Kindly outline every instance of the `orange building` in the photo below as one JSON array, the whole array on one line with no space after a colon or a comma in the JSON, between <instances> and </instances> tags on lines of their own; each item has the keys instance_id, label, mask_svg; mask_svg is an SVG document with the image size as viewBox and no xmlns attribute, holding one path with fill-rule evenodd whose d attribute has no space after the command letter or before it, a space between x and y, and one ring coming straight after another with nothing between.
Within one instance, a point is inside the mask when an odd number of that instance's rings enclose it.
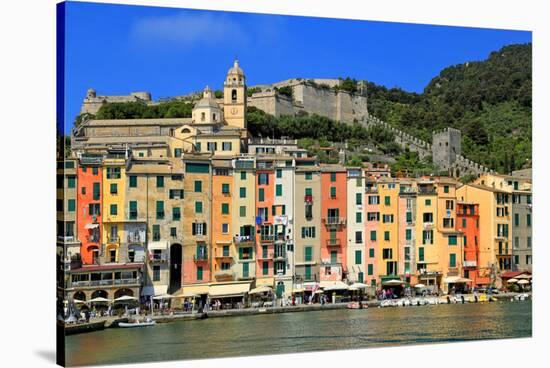
<instances>
[{"instance_id":1,"label":"orange building","mask_svg":"<svg viewBox=\"0 0 550 368\"><path fill-rule=\"evenodd\" d=\"M100 264L101 230L100 226L101 222L102 190L102 177L101 158L83 158L77 170L78 183L77 198L77 231L78 237L81 243L81 257L83 265Z\"/></svg>"},{"instance_id":2,"label":"orange building","mask_svg":"<svg viewBox=\"0 0 550 368\"><path fill-rule=\"evenodd\" d=\"M256 184L256 230L256 247L256 275L258 279L263 278L273 278L273 261L275 234L273 226L272 216L271 212L274 204L274 171L267 169L258 169L256 175L257 179Z\"/></svg>"},{"instance_id":3,"label":"orange building","mask_svg":"<svg viewBox=\"0 0 550 368\"><path fill-rule=\"evenodd\" d=\"M472 280L471 286L478 286L490 284L490 277L481 276L478 268L480 263L479 244L480 239L479 216L479 204L460 202L457 205L457 229L463 233L464 256L463 263L463 277L467 278Z\"/></svg>"},{"instance_id":4,"label":"orange building","mask_svg":"<svg viewBox=\"0 0 550 368\"><path fill-rule=\"evenodd\" d=\"M346 257L347 241L346 221L347 207L347 172L345 168L340 166L326 166L322 168L321 179L321 215L322 223L320 235L321 247L321 260L320 281L337 281L345 278L347 261Z\"/></svg>"}]
</instances>

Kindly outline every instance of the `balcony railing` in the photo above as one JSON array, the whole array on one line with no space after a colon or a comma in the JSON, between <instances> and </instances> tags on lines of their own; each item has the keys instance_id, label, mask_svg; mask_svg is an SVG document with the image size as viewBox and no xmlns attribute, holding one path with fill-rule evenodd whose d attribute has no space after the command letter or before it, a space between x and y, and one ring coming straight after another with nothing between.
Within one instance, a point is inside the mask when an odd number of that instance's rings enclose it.
<instances>
[{"instance_id":1,"label":"balcony railing","mask_svg":"<svg viewBox=\"0 0 550 368\"><path fill-rule=\"evenodd\" d=\"M278 253L274 253L274 257L273 255L274 260L278 261L282 261L287 259L287 257L286 252L282 252Z\"/></svg>"},{"instance_id":2,"label":"balcony railing","mask_svg":"<svg viewBox=\"0 0 550 368\"><path fill-rule=\"evenodd\" d=\"M75 281L69 281L69 287L87 287L100 286L123 285L132 285L139 284L140 282L139 278L131 278L129 279L115 279L97 280Z\"/></svg>"},{"instance_id":3,"label":"balcony railing","mask_svg":"<svg viewBox=\"0 0 550 368\"><path fill-rule=\"evenodd\" d=\"M120 237L116 236L108 236L108 243L118 243L120 241Z\"/></svg>"},{"instance_id":4,"label":"balcony railing","mask_svg":"<svg viewBox=\"0 0 550 368\"><path fill-rule=\"evenodd\" d=\"M214 277L218 278L229 279L234 279L235 277L234 271L233 273L231 269L227 270L223 270L215 271L214 273Z\"/></svg>"},{"instance_id":5,"label":"balcony railing","mask_svg":"<svg viewBox=\"0 0 550 368\"><path fill-rule=\"evenodd\" d=\"M261 234L260 239L263 242L273 242L275 239L275 235L273 234Z\"/></svg>"},{"instance_id":6,"label":"balcony railing","mask_svg":"<svg viewBox=\"0 0 550 368\"><path fill-rule=\"evenodd\" d=\"M132 243L144 243L145 241L145 235L141 236L138 234L131 234L127 236L127 242Z\"/></svg>"},{"instance_id":7,"label":"balcony railing","mask_svg":"<svg viewBox=\"0 0 550 368\"><path fill-rule=\"evenodd\" d=\"M261 253L263 254L258 254L257 258L260 260L272 260L274 257L274 253L269 253L265 254Z\"/></svg>"},{"instance_id":8,"label":"balcony railing","mask_svg":"<svg viewBox=\"0 0 550 368\"><path fill-rule=\"evenodd\" d=\"M233 258L233 256L229 253L223 253L221 254L215 254L214 258L215 257L217 259L226 259Z\"/></svg>"},{"instance_id":9,"label":"balcony railing","mask_svg":"<svg viewBox=\"0 0 550 368\"><path fill-rule=\"evenodd\" d=\"M235 236L233 239L235 244L240 245L250 245L254 243L254 237L253 235L249 235L247 236Z\"/></svg>"},{"instance_id":10,"label":"balcony railing","mask_svg":"<svg viewBox=\"0 0 550 368\"><path fill-rule=\"evenodd\" d=\"M340 247L341 245L341 240L337 238L338 239L327 239L326 243L327 245L327 247Z\"/></svg>"},{"instance_id":11,"label":"balcony railing","mask_svg":"<svg viewBox=\"0 0 550 368\"><path fill-rule=\"evenodd\" d=\"M347 224L346 223L346 218L338 217L324 217L322 220L325 225L338 226Z\"/></svg>"},{"instance_id":12,"label":"balcony railing","mask_svg":"<svg viewBox=\"0 0 550 368\"><path fill-rule=\"evenodd\" d=\"M193 255L193 260L196 262L203 262L208 261L208 254L205 252L206 253L198 254Z\"/></svg>"},{"instance_id":13,"label":"balcony railing","mask_svg":"<svg viewBox=\"0 0 550 368\"><path fill-rule=\"evenodd\" d=\"M88 242L93 243L99 243L99 235L87 235L86 238Z\"/></svg>"},{"instance_id":14,"label":"balcony railing","mask_svg":"<svg viewBox=\"0 0 550 368\"><path fill-rule=\"evenodd\" d=\"M158 255L153 255L150 259L151 262L154 263L164 263L168 261L168 258L166 254L159 254L161 255L156 254Z\"/></svg>"},{"instance_id":15,"label":"balcony railing","mask_svg":"<svg viewBox=\"0 0 550 368\"><path fill-rule=\"evenodd\" d=\"M436 189L434 188L419 188L417 192L418 195L435 195L436 193Z\"/></svg>"},{"instance_id":16,"label":"balcony railing","mask_svg":"<svg viewBox=\"0 0 550 368\"><path fill-rule=\"evenodd\" d=\"M464 260L466 261L463 261L463 266L466 267L477 267L477 261L473 260L469 261Z\"/></svg>"}]
</instances>

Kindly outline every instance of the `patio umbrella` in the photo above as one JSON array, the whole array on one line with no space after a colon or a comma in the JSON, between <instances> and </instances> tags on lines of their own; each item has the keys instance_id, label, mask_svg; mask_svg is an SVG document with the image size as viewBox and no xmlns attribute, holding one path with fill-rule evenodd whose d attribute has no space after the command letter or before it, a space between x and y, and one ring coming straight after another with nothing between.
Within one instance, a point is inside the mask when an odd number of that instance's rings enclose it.
<instances>
[{"instance_id":1,"label":"patio umbrella","mask_svg":"<svg viewBox=\"0 0 550 368\"><path fill-rule=\"evenodd\" d=\"M356 291L360 290L359 288L354 286L350 286L348 290L351 291Z\"/></svg>"},{"instance_id":2,"label":"patio umbrella","mask_svg":"<svg viewBox=\"0 0 550 368\"><path fill-rule=\"evenodd\" d=\"M512 278L507 281L509 283L515 283L519 281L515 278Z\"/></svg>"},{"instance_id":3,"label":"patio umbrella","mask_svg":"<svg viewBox=\"0 0 550 368\"><path fill-rule=\"evenodd\" d=\"M137 300L137 298L131 296L125 295L118 298L115 298L114 300L115 302L120 301L124 301Z\"/></svg>"},{"instance_id":4,"label":"patio umbrella","mask_svg":"<svg viewBox=\"0 0 550 368\"><path fill-rule=\"evenodd\" d=\"M525 279L520 279L522 280L517 281L518 284L523 285L531 283L529 281Z\"/></svg>"},{"instance_id":5,"label":"patio umbrella","mask_svg":"<svg viewBox=\"0 0 550 368\"><path fill-rule=\"evenodd\" d=\"M95 298L94 298L90 300L89 299L89 303L102 302L110 302L110 300L102 297L97 297Z\"/></svg>"},{"instance_id":6,"label":"patio umbrella","mask_svg":"<svg viewBox=\"0 0 550 368\"><path fill-rule=\"evenodd\" d=\"M368 288L370 286L368 285L363 283L357 282L354 283L350 286L350 291L351 289L351 288L355 288L360 289Z\"/></svg>"},{"instance_id":7,"label":"patio umbrella","mask_svg":"<svg viewBox=\"0 0 550 368\"><path fill-rule=\"evenodd\" d=\"M73 299L73 303L78 304L82 303L86 303L85 301L77 299Z\"/></svg>"},{"instance_id":8,"label":"patio umbrella","mask_svg":"<svg viewBox=\"0 0 550 368\"><path fill-rule=\"evenodd\" d=\"M403 284L404 283L400 280L393 279L395 280L390 280L383 283L384 286L398 286Z\"/></svg>"},{"instance_id":9,"label":"patio umbrella","mask_svg":"<svg viewBox=\"0 0 550 368\"><path fill-rule=\"evenodd\" d=\"M413 287L418 288L425 288L426 286L425 285L420 283L421 284L417 284Z\"/></svg>"},{"instance_id":10,"label":"patio umbrella","mask_svg":"<svg viewBox=\"0 0 550 368\"><path fill-rule=\"evenodd\" d=\"M162 295L154 296L153 298L154 300L171 299L175 297L169 294L164 294Z\"/></svg>"},{"instance_id":11,"label":"patio umbrella","mask_svg":"<svg viewBox=\"0 0 550 368\"><path fill-rule=\"evenodd\" d=\"M272 292L272 288L268 286L262 286L255 288L251 290L250 290L248 294L252 295L254 294L258 294L266 292Z\"/></svg>"}]
</instances>

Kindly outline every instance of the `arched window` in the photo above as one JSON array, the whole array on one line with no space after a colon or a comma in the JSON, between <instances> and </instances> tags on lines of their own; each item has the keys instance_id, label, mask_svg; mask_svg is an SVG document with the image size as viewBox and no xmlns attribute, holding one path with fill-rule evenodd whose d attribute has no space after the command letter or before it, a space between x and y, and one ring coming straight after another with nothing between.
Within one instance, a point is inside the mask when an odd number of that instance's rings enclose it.
<instances>
[{"instance_id":1,"label":"arched window","mask_svg":"<svg viewBox=\"0 0 550 368\"><path fill-rule=\"evenodd\" d=\"M232 102L236 102L237 98L237 90L235 89L233 89L231 93L232 101Z\"/></svg>"},{"instance_id":2,"label":"arched window","mask_svg":"<svg viewBox=\"0 0 550 368\"><path fill-rule=\"evenodd\" d=\"M181 133L187 134L191 132L192 131L188 128L183 128L181 131Z\"/></svg>"}]
</instances>

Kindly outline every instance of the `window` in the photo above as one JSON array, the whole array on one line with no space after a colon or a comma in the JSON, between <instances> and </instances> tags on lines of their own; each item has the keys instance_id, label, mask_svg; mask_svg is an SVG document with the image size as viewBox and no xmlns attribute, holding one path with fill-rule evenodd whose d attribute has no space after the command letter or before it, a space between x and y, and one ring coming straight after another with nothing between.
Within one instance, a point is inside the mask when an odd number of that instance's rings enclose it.
<instances>
[{"instance_id":1,"label":"window","mask_svg":"<svg viewBox=\"0 0 550 368\"><path fill-rule=\"evenodd\" d=\"M367 269L367 274L370 276L374 275L373 274L373 264L368 264Z\"/></svg>"},{"instance_id":2,"label":"window","mask_svg":"<svg viewBox=\"0 0 550 368\"><path fill-rule=\"evenodd\" d=\"M110 207L110 215L115 216L117 215L117 204L111 204Z\"/></svg>"},{"instance_id":3,"label":"window","mask_svg":"<svg viewBox=\"0 0 550 368\"><path fill-rule=\"evenodd\" d=\"M526 264L528 265L532 264L532 256L530 255L526 255Z\"/></svg>"},{"instance_id":4,"label":"window","mask_svg":"<svg viewBox=\"0 0 550 368\"><path fill-rule=\"evenodd\" d=\"M276 177L278 178L282 178L282 169L277 169L276 172Z\"/></svg>"},{"instance_id":5,"label":"window","mask_svg":"<svg viewBox=\"0 0 550 368\"><path fill-rule=\"evenodd\" d=\"M258 195L258 201L262 202L263 201L265 200L265 193L264 188L259 188Z\"/></svg>"},{"instance_id":6,"label":"window","mask_svg":"<svg viewBox=\"0 0 550 368\"><path fill-rule=\"evenodd\" d=\"M362 237L362 231L356 231L355 234L355 243L359 244L363 242Z\"/></svg>"},{"instance_id":7,"label":"window","mask_svg":"<svg viewBox=\"0 0 550 368\"><path fill-rule=\"evenodd\" d=\"M412 212L406 212L406 222L410 224L411 222L412 224Z\"/></svg>"},{"instance_id":8,"label":"window","mask_svg":"<svg viewBox=\"0 0 550 368\"><path fill-rule=\"evenodd\" d=\"M175 227L171 227L170 230L170 236L174 238L178 237L177 236L177 228Z\"/></svg>"},{"instance_id":9,"label":"window","mask_svg":"<svg viewBox=\"0 0 550 368\"><path fill-rule=\"evenodd\" d=\"M246 173L247 175L246 171L241 171L240 174L240 179L242 180L246 180Z\"/></svg>"},{"instance_id":10,"label":"window","mask_svg":"<svg viewBox=\"0 0 550 368\"><path fill-rule=\"evenodd\" d=\"M93 200L99 200L100 198L100 183L93 183Z\"/></svg>"},{"instance_id":11,"label":"window","mask_svg":"<svg viewBox=\"0 0 550 368\"><path fill-rule=\"evenodd\" d=\"M379 212L368 212L367 215L367 221L379 221Z\"/></svg>"},{"instance_id":12,"label":"window","mask_svg":"<svg viewBox=\"0 0 550 368\"><path fill-rule=\"evenodd\" d=\"M432 205L431 204L431 199L426 199L425 201L425 205L428 206Z\"/></svg>"},{"instance_id":13,"label":"window","mask_svg":"<svg viewBox=\"0 0 550 368\"><path fill-rule=\"evenodd\" d=\"M405 232L405 236L406 240L412 240L412 230L410 229L406 229Z\"/></svg>"},{"instance_id":14,"label":"window","mask_svg":"<svg viewBox=\"0 0 550 368\"><path fill-rule=\"evenodd\" d=\"M389 231L385 231L384 234L384 239L385 241L389 241L390 239L390 233Z\"/></svg>"},{"instance_id":15,"label":"window","mask_svg":"<svg viewBox=\"0 0 550 368\"><path fill-rule=\"evenodd\" d=\"M449 267L456 267L456 254L452 253L448 256L450 256L449 263Z\"/></svg>"},{"instance_id":16,"label":"window","mask_svg":"<svg viewBox=\"0 0 550 368\"><path fill-rule=\"evenodd\" d=\"M361 250L356 250L355 253L355 263L356 265L360 265L362 262L362 254Z\"/></svg>"},{"instance_id":17,"label":"window","mask_svg":"<svg viewBox=\"0 0 550 368\"><path fill-rule=\"evenodd\" d=\"M390 215L383 215L383 223L392 223L394 222L394 218L393 214L388 214Z\"/></svg>"},{"instance_id":18,"label":"window","mask_svg":"<svg viewBox=\"0 0 550 368\"><path fill-rule=\"evenodd\" d=\"M445 185L444 188L444 193L449 193L449 186Z\"/></svg>"},{"instance_id":19,"label":"window","mask_svg":"<svg viewBox=\"0 0 550 368\"><path fill-rule=\"evenodd\" d=\"M455 235L452 235L448 236L448 245L457 245L457 236Z\"/></svg>"},{"instance_id":20,"label":"window","mask_svg":"<svg viewBox=\"0 0 550 368\"><path fill-rule=\"evenodd\" d=\"M467 227L466 220L464 217L462 220L462 228L466 228Z\"/></svg>"},{"instance_id":21,"label":"window","mask_svg":"<svg viewBox=\"0 0 550 368\"><path fill-rule=\"evenodd\" d=\"M391 202L390 200L390 196L385 196L384 201L386 206L389 206Z\"/></svg>"},{"instance_id":22,"label":"window","mask_svg":"<svg viewBox=\"0 0 550 368\"><path fill-rule=\"evenodd\" d=\"M336 198L336 187L330 187L330 197L332 198Z\"/></svg>"},{"instance_id":23,"label":"window","mask_svg":"<svg viewBox=\"0 0 550 368\"><path fill-rule=\"evenodd\" d=\"M228 234L229 232L229 228L227 223L222 223L221 230L222 234Z\"/></svg>"},{"instance_id":24,"label":"window","mask_svg":"<svg viewBox=\"0 0 550 368\"><path fill-rule=\"evenodd\" d=\"M531 227L531 216L532 215L528 214L526 216L526 222L528 227Z\"/></svg>"},{"instance_id":25,"label":"window","mask_svg":"<svg viewBox=\"0 0 550 368\"><path fill-rule=\"evenodd\" d=\"M175 148L174 151L174 157L181 157L182 153L182 149L180 148Z\"/></svg>"},{"instance_id":26,"label":"window","mask_svg":"<svg viewBox=\"0 0 550 368\"><path fill-rule=\"evenodd\" d=\"M316 234L315 227L303 227L301 228L302 238L315 238L316 236Z\"/></svg>"},{"instance_id":27,"label":"window","mask_svg":"<svg viewBox=\"0 0 550 368\"><path fill-rule=\"evenodd\" d=\"M198 180L197 180L195 181L194 182L194 192L198 193L202 192L202 181Z\"/></svg>"},{"instance_id":28,"label":"window","mask_svg":"<svg viewBox=\"0 0 550 368\"><path fill-rule=\"evenodd\" d=\"M137 176L133 175L129 176L129 187L132 188L136 188L137 186Z\"/></svg>"},{"instance_id":29,"label":"window","mask_svg":"<svg viewBox=\"0 0 550 368\"><path fill-rule=\"evenodd\" d=\"M360 193L356 193L356 205L361 205L362 203L362 194Z\"/></svg>"},{"instance_id":30,"label":"window","mask_svg":"<svg viewBox=\"0 0 550 368\"><path fill-rule=\"evenodd\" d=\"M240 218L241 217L246 217L246 206L240 206L239 211Z\"/></svg>"},{"instance_id":31,"label":"window","mask_svg":"<svg viewBox=\"0 0 550 368\"><path fill-rule=\"evenodd\" d=\"M156 179L156 186L157 188L161 188L164 187L164 177L162 176L157 176Z\"/></svg>"},{"instance_id":32,"label":"window","mask_svg":"<svg viewBox=\"0 0 550 368\"><path fill-rule=\"evenodd\" d=\"M530 248L532 247L532 239L531 237L527 237L527 247Z\"/></svg>"},{"instance_id":33,"label":"window","mask_svg":"<svg viewBox=\"0 0 550 368\"><path fill-rule=\"evenodd\" d=\"M444 218L443 221L443 227L446 228L454 228L454 219L452 218Z\"/></svg>"},{"instance_id":34,"label":"window","mask_svg":"<svg viewBox=\"0 0 550 368\"><path fill-rule=\"evenodd\" d=\"M67 179L67 184L68 188L75 188L76 184L76 178L73 176L68 176Z\"/></svg>"},{"instance_id":35,"label":"window","mask_svg":"<svg viewBox=\"0 0 550 368\"><path fill-rule=\"evenodd\" d=\"M446 200L446 209L449 210L453 210L454 208L454 201L452 200Z\"/></svg>"},{"instance_id":36,"label":"window","mask_svg":"<svg viewBox=\"0 0 550 368\"><path fill-rule=\"evenodd\" d=\"M368 204L371 205L379 204L379 196L377 195L370 195L372 196L368 196Z\"/></svg>"},{"instance_id":37,"label":"window","mask_svg":"<svg viewBox=\"0 0 550 368\"><path fill-rule=\"evenodd\" d=\"M182 199L184 196L184 191L181 189L170 189L169 192L169 198L172 199Z\"/></svg>"},{"instance_id":38,"label":"window","mask_svg":"<svg viewBox=\"0 0 550 368\"><path fill-rule=\"evenodd\" d=\"M330 181L332 182L336 182L336 174L335 172L331 172L330 175Z\"/></svg>"},{"instance_id":39,"label":"window","mask_svg":"<svg viewBox=\"0 0 550 368\"><path fill-rule=\"evenodd\" d=\"M362 223L362 213L360 212L356 212L356 223Z\"/></svg>"},{"instance_id":40,"label":"window","mask_svg":"<svg viewBox=\"0 0 550 368\"><path fill-rule=\"evenodd\" d=\"M207 150L210 152L215 152L217 149L217 142L207 142Z\"/></svg>"},{"instance_id":41,"label":"window","mask_svg":"<svg viewBox=\"0 0 550 368\"><path fill-rule=\"evenodd\" d=\"M514 239L514 241L513 245L514 249L518 249L519 247L519 237L516 236Z\"/></svg>"},{"instance_id":42,"label":"window","mask_svg":"<svg viewBox=\"0 0 550 368\"><path fill-rule=\"evenodd\" d=\"M227 203L222 203L221 207L221 211L222 215L228 215L229 213L229 204Z\"/></svg>"},{"instance_id":43,"label":"window","mask_svg":"<svg viewBox=\"0 0 550 368\"><path fill-rule=\"evenodd\" d=\"M232 149L232 142L222 142L222 150L225 151L231 151Z\"/></svg>"},{"instance_id":44,"label":"window","mask_svg":"<svg viewBox=\"0 0 550 368\"><path fill-rule=\"evenodd\" d=\"M369 251L369 256L370 258L374 258L375 256L375 250L374 248L370 248Z\"/></svg>"},{"instance_id":45,"label":"window","mask_svg":"<svg viewBox=\"0 0 550 368\"><path fill-rule=\"evenodd\" d=\"M383 251L383 259L392 259L393 257L392 258L393 253L393 249L389 248L384 248Z\"/></svg>"},{"instance_id":46,"label":"window","mask_svg":"<svg viewBox=\"0 0 550 368\"><path fill-rule=\"evenodd\" d=\"M312 258L313 251L313 247L311 246L307 246L304 248L305 252L305 258L304 256L305 261L312 261L313 257Z\"/></svg>"},{"instance_id":47,"label":"window","mask_svg":"<svg viewBox=\"0 0 550 368\"><path fill-rule=\"evenodd\" d=\"M106 175L107 179L120 179L121 175L121 169L118 167L107 167L107 170Z\"/></svg>"},{"instance_id":48,"label":"window","mask_svg":"<svg viewBox=\"0 0 550 368\"><path fill-rule=\"evenodd\" d=\"M433 230L424 230L423 233L423 244L433 244Z\"/></svg>"},{"instance_id":49,"label":"window","mask_svg":"<svg viewBox=\"0 0 550 368\"><path fill-rule=\"evenodd\" d=\"M192 235L207 235L207 224L205 223L192 223Z\"/></svg>"},{"instance_id":50,"label":"window","mask_svg":"<svg viewBox=\"0 0 550 368\"><path fill-rule=\"evenodd\" d=\"M515 213L517 214L514 214L514 224L515 226L519 226L519 222L520 222L519 218L519 214Z\"/></svg>"},{"instance_id":51,"label":"window","mask_svg":"<svg viewBox=\"0 0 550 368\"><path fill-rule=\"evenodd\" d=\"M467 236L465 236L467 235L463 236L463 244L466 248L467 244Z\"/></svg>"},{"instance_id":52,"label":"window","mask_svg":"<svg viewBox=\"0 0 550 368\"><path fill-rule=\"evenodd\" d=\"M157 201L156 204L156 218L159 219L164 219L164 202L162 201Z\"/></svg>"},{"instance_id":53,"label":"window","mask_svg":"<svg viewBox=\"0 0 550 368\"><path fill-rule=\"evenodd\" d=\"M377 239L377 232L375 230L371 230L373 231L370 231L370 240L372 241L376 241Z\"/></svg>"},{"instance_id":54,"label":"window","mask_svg":"<svg viewBox=\"0 0 550 368\"><path fill-rule=\"evenodd\" d=\"M405 247L404 250L404 259L407 261L411 260L410 259L410 249L412 248L408 247Z\"/></svg>"},{"instance_id":55,"label":"window","mask_svg":"<svg viewBox=\"0 0 550 368\"><path fill-rule=\"evenodd\" d=\"M92 170L92 175L98 175L98 169L97 167L93 167Z\"/></svg>"},{"instance_id":56,"label":"window","mask_svg":"<svg viewBox=\"0 0 550 368\"><path fill-rule=\"evenodd\" d=\"M312 180L312 173L310 172L306 172L305 175L305 180Z\"/></svg>"},{"instance_id":57,"label":"window","mask_svg":"<svg viewBox=\"0 0 550 368\"><path fill-rule=\"evenodd\" d=\"M76 204L75 199L68 199L68 212L74 212L75 210Z\"/></svg>"},{"instance_id":58,"label":"window","mask_svg":"<svg viewBox=\"0 0 550 368\"><path fill-rule=\"evenodd\" d=\"M229 194L230 192L230 187L228 183L223 183L222 186L222 194L225 195Z\"/></svg>"},{"instance_id":59,"label":"window","mask_svg":"<svg viewBox=\"0 0 550 368\"><path fill-rule=\"evenodd\" d=\"M153 233L153 241L159 241L161 237L160 234L160 225L153 225L152 231Z\"/></svg>"},{"instance_id":60,"label":"window","mask_svg":"<svg viewBox=\"0 0 550 368\"><path fill-rule=\"evenodd\" d=\"M282 196L282 184L277 184L276 187L276 196Z\"/></svg>"},{"instance_id":61,"label":"window","mask_svg":"<svg viewBox=\"0 0 550 368\"><path fill-rule=\"evenodd\" d=\"M154 266L153 267L153 281L160 281L161 277L160 270L160 266L156 265Z\"/></svg>"},{"instance_id":62,"label":"window","mask_svg":"<svg viewBox=\"0 0 550 368\"><path fill-rule=\"evenodd\" d=\"M132 220L136 220L138 215L137 205L137 201L130 201L129 204L129 219Z\"/></svg>"},{"instance_id":63,"label":"window","mask_svg":"<svg viewBox=\"0 0 550 368\"><path fill-rule=\"evenodd\" d=\"M269 185L269 177L267 173L259 173L258 176L258 185Z\"/></svg>"},{"instance_id":64,"label":"window","mask_svg":"<svg viewBox=\"0 0 550 368\"><path fill-rule=\"evenodd\" d=\"M195 213L198 214L202 213L203 211L203 203L200 201L196 201L195 204Z\"/></svg>"},{"instance_id":65,"label":"window","mask_svg":"<svg viewBox=\"0 0 550 368\"><path fill-rule=\"evenodd\" d=\"M264 261L262 264L262 275L268 275L269 273L269 269L268 262Z\"/></svg>"},{"instance_id":66,"label":"window","mask_svg":"<svg viewBox=\"0 0 550 368\"><path fill-rule=\"evenodd\" d=\"M246 198L246 187L240 187L239 190L239 194L240 198Z\"/></svg>"},{"instance_id":67,"label":"window","mask_svg":"<svg viewBox=\"0 0 550 368\"><path fill-rule=\"evenodd\" d=\"M86 187L82 187L81 189L81 193L82 195L86 195Z\"/></svg>"},{"instance_id":68,"label":"window","mask_svg":"<svg viewBox=\"0 0 550 368\"><path fill-rule=\"evenodd\" d=\"M197 281L202 281L203 279L203 267L201 266L197 266Z\"/></svg>"},{"instance_id":69,"label":"window","mask_svg":"<svg viewBox=\"0 0 550 368\"><path fill-rule=\"evenodd\" d=\"M179 221L181 218L181 212L180 207L173 207L172 210L172 220L175 221Z\"/></svg>"},{"instance_id":70,"label":"window","mask_svg":"<svg viewBox=\"0 0 550 368\"><path fill-rule=\"evenodd\" d=\"M111 183L110 186L110 193L113 194L117 194L118 190L117 185L116 183Z\"/></svg>"},{"instance_id":71,"label":"window","mask_svg":"<svg viewBox=\"0 0 550 368\"><path fill-rule=\"evenodd\" d=\"M311 280L312 277L311 272L311 265L306 265L305 268L305 280Z\"/></svg>"},{"instance_id":72,"label":"window","mask_svg":"<svg viewBox=\"0 0 550 368\"><path fill-rule=\"evenodd\" d=\"M433 213L423 213L423 222L426 223L433 223Z\"/></svg>"},{"instance_id":73,"label":"window","mask_svg":"<svg viewBox=\"0 0 550 368\"><path fill-rule=\"evenodd\" d=\"M99 216L100 214L100 204L89 204L89 214L93 216Z\"/></svg>"}]
</instances>

